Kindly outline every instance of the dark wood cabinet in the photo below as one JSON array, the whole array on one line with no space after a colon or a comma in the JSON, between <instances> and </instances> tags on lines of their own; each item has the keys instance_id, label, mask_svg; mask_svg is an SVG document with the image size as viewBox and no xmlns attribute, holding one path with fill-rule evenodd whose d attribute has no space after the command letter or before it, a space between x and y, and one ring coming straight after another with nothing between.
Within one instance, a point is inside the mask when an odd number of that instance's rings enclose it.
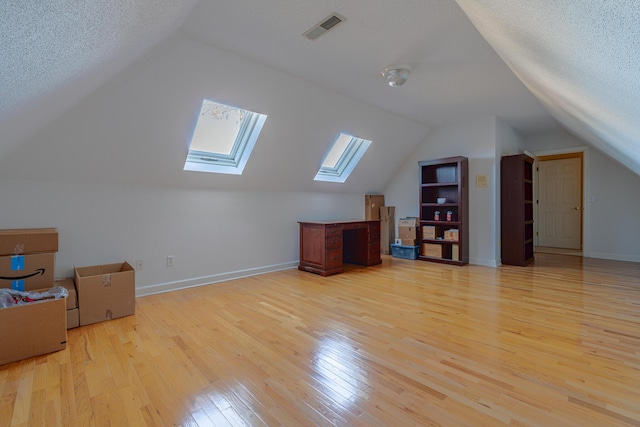
<instances>
[{"instance_id":1,"label":"dark wood cabinet","mask_svg":"<svg viewBox=\"0 0 640 427\"><path fill-rule=\"evenodd\" d=\"M344 272L343 262L368 266L381 263L380 228L380 220L366 220L364 221L310 222L300 222L300 259L299 270L311 272L326 276Z\"/></svg>"},{"instance_id":2,"label":"dark wood cabinet","mask_svg":"<svg viewBox=\"0 0 640 427\"><path fill-rule=\"evenodd\" d=\"M453 157L419 162L420 214L420 246L419 259L424 260L459 265L467 264L469 259L468 232L468 160L465 156Z\"/></svg>"},{"instance_id":3,"label":"dark wood cabinet","mask_svg":"<svg viewBox=\"0 0 640 427\"><path fill-rule=\"evenodd\" d=\"M501 264L524 266L534 261L534 227L533 212L534 208L533 193L533 165L534 159L525 154L502 156L501 164Z\"/></svg>"}]
</instances>

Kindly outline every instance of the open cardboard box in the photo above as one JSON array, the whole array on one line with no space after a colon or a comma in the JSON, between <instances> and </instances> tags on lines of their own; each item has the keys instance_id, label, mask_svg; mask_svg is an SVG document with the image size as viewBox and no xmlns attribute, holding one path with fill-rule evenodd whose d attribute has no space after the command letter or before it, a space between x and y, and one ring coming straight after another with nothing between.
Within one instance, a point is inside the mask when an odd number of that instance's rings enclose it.
<instances>
[{"instance_id":1,"label":"open cardboard box","mask_svg":"<svg viewBox=\"0 0 640 427\"><path fill-rule=\"evenodd\" d=\"M0 335L0 365L61 350L66 347L67 337L67 327L66 298L48 299L6 308L0 308L0 324L2 328Z\"/></svg>"},{"instance_id":2,"label":"open cardboard box","mask_svg":"<svg viewBox=\"0 0 640 427\"><path fill-rule=\"evenodd\" d=\"M78 305L80 317L80 325L82 326L135 314L135 271L129 263L119 263L75 268L75 282L78 298Z\"/></svg>"}]
</instances>

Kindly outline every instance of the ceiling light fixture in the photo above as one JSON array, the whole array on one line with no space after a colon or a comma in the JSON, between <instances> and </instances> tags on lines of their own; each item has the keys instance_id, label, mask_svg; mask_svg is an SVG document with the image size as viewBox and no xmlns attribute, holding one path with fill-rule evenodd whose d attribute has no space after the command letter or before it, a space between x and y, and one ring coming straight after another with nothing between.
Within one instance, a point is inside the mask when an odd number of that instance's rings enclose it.
<instances>
[{"instance_id":1,"label":"ceiling light fixture","mask_svg":"<svg viewBox=\"0 0 640 427\"><path fill-rule=\"evenodd\" d=\"M386 80L388 85L392 87L398 87L404 84L407 80L411 71L411 67L407 65L390 65L384 69L382 73L381 73Z\"/></svg>"}]
</instances>

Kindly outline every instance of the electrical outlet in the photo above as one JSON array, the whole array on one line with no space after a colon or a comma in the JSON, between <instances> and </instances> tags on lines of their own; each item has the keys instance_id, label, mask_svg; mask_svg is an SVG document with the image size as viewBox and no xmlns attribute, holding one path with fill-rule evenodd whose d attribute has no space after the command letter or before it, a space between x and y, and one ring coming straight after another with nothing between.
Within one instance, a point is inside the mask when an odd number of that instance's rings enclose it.
<instances>
[{"instance_id":1,"label":"electrical outlet","mask_svg":"<svg viewBox=\"0 0 640 427\"><path fill-rule=\"evenodd\" d=\"M167 265L168 267L172 267L174 262L174 257L173 255L169 255L168 257L167 255L167 261L166 259Z\"/></svg>"},{"instance_id":2,"label":"electrical outlet","mask_svg":"<svg viewBox=\"0 0 640 427\"><path fill-rule=\"evenodd\" d=\"M136 270L138 271L142 271L144 266L143 265L143 261L142 259L138 259L137 261L136 259Z\"/></svg>"}]
</instances>

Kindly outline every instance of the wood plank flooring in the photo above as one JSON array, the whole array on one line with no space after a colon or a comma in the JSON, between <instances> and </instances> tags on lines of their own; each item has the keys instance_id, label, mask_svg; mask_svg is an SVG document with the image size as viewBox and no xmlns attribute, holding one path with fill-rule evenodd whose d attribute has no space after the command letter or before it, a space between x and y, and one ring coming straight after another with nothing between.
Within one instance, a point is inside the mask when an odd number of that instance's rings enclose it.
<instances>
[{"instance_id":1,"label":"wood plank flooring","mask_svg":"<svg viewBox=\"0 0 640 427\"><path fill-rule=\"evenodd\" d=\"M384 257L382 265L365 268L350 265L344 274L328 277L290 270L137 299L136 315L70 330L66 350L0 367L0 426L548 426L640 426L640 264L537 253L535 264L525 267L452 266Z\"/></svg>"}]
</instances>

